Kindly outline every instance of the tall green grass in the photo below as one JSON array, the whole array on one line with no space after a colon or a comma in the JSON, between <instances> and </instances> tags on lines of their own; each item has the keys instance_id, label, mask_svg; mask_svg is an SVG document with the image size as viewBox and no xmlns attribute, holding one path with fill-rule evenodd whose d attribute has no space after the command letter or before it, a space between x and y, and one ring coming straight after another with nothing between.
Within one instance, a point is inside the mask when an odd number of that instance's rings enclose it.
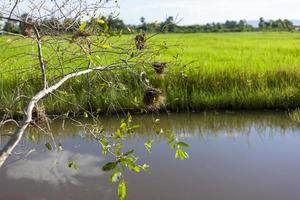
<instances>
[{"instance_id":1,"label":"tall green grass","mask_svg":"<svg viewBox=\"0 0 300 200\"><path fill-rule=\"evenodd\" d=\"M225 34L167 34L156 37L150 43L166 41L169 47L164 54L160 55L156 60L165 61L169 63L164 75L158 76L150 69L149 74L150 82L156 87L161 88L166 100L163 110L181 111L194 110L223 109L286 109L300 107L300 33L227 33ZM79 113L85 109L91 108L95 111L102 112L112 112L130 109L137 110L143 109L142 99L144 89L137 78L132 72L107 73L101 75L113 83L117 77L117 84L109 88L104 81L93 74L93 85L89 89L87 78L81 77L69 82L58 92L43 101L49 113L65 113L69 111ZM15 59L0 63L0 112L12 105L15 97L21 94L32 94L40 89L40 83L38 79L31 80L28 84L18 85L23 81L29 78L36 77L36 63L28 57L17 57L18 53L24 51L33 52L35 47L27 45L23 47L16 47L20 44L11 44L17 48L0 49L0 60L4 60L11 55L15 55ZM25 104L26 98L22 97L22 101L17 103L14 112L20 112ZM8 37L0 37L0 45L7 43ZM26 66L24 73L17 73L10 71L15 69L22 70ZM132 36L125 36L116 40L125 40ZM87 95L90 90L93 95ZM26 68L29 67L30 73Z\"/></svg>"}]
</instances>

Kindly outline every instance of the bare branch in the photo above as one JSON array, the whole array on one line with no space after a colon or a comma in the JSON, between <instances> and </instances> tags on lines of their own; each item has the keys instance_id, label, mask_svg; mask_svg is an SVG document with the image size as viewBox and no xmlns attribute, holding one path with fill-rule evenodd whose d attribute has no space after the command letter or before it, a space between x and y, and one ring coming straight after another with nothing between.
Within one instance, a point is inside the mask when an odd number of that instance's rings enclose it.
<instances>
[{"instance_id":1,"label":"bare branch","mask_svg":"<svg viewBox=\"0 0 300 200\"><path fill-rule=\"evenodd\" d=\"M111 65L112 66L102 66L95 68L90 68L82 71L71 73L67 75L61 79L55 84L47 88L45 88L32 97L29 103L25 112L25 117L17 130L16 130L7 143L0 152L0 167L1 167L17 145L20 141L26 129L32 121L32 116L33 110L38 102L49 94L55 91L62 85L67 81L72 78L80 76L91 73L90 72L111 70L120 69L119 67ZM120 67L123 68L125 67Z\"/></svg>"},{"instance_id":2,"label":"bare branch","mask_svg":"<svg viewBox=\"0 0 300 200\"><path fill-rule=\"evenodd\" d=\"M36 26L34 24L33 29L35 33L37 42L38 50L38 59L40 64L41 76L42 76L43 88L46 89L48 84L47 85L46 68L45 61L43 56L42 45L42 39L38 30Z\"/></svg>"},{"instance_id":3,"label":"bare branch","mask_svg":"<svg viewBox=\"0 0 300 200\"><path fill-rule=\"evenodd\" d=\"M10 19L12 15L19 2L19 0L16 0L16 1L9 15L9 17Z\"/></svg>"}]
</instances>

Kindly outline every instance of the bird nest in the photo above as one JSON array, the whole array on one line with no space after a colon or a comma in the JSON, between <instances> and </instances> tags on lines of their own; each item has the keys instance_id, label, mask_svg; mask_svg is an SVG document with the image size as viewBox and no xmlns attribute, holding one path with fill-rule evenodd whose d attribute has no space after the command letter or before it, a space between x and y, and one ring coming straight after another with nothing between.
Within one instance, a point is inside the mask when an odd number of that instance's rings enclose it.
<instances>
[{"instance_id":1,"label":"bird nest","mask_svg":"<svg viewBox=\"0 0 300 200\"><path fill-rule=\"evenodd\" d=\"M144 33L140 34L135 37L135 44L137 49L140 50L145 49L146 47L146 38Z\"/></svg>"},{"instance_id":2,"label":"bird nest","mask_svg":"<svg viewBox=\"0 0 300 200\"><path fill-rule=\"evenodd\" d=\"M72 36L72 40L74 41L78 39L79 38L85 38L91 36L91 33L90 33L86 31L78 31Z\"/></svg>"},{"instance_id":3,"label":"bird nest","mask_svg":"<svg viewBox=\"0 0 300 200\"><path fill-rule=\"evenodd\" d=\"M164 99L161 95L161 91L159 89L153 88L147 88L144 92L144 96L143 100L144 104L148 110L156 110L164 103Z\"/></svg>"},{"instance_id":4,"label":"bird nest","mask_svg":"<svg viewBox=\"0 0 300 200\"><path fill-rule=\"evenodd\" d=\"M167 65L167 63L163 62L156 62L152 63L152 66L156 73L159 74L163 74L165 69Z\"/></svg>"},{"instance_id":5,"label":"bird nest","mask_svg":"<svg viewBox=\"0 0 300 200\"><path fill-rule=\"evenodd\" d=\"M34 122L38 124L46 122L48 118L47 117L45 110L45 107L42 105L36 105L36 106L33 111L32 115L33 119Z\"/></svg>"}]
</instances>

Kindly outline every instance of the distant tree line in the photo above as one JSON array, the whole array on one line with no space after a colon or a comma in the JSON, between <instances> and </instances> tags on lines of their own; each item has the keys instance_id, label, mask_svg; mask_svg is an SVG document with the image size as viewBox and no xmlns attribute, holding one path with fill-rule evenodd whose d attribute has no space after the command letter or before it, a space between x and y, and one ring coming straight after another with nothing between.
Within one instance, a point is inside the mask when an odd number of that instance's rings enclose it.
<instances>
[{"instance_id":1,"label":"distant tree line","mask_svg":"<svg viewBox=\"0 0 300 200\"><path fill-rule=\"evenodd\" d=\"M108 28L112 33L118 32L128 34L134 32L138 32L142 31L147 32L153 32L176 33L195 33L226 32L241 32L264 31L292 31L297 29L292 22L286 19L270 20L266 20L260 17L258 27L255 27L249 24L244 20L237 21L229 20L223 23L208 23L204 25L178 25L175 20L172 16L166 18L166 20L162 22L147 22L145 18L141 16L139 25L128 25L122 20L117 17L110 16L101 18L106 22ZM54 34L67 33L72 33L80 27L81 21L68 18L63 21L59 21L58 19L52 18L50 19L43 19L43 24L49 27L56 27L57 32ZM9 32L18 33L22 33L22 25L12 21L6 21L4 24L3 30ZM47 28L40 27L42 33L44 28L45 33ZM22 17L27 17L27 14L23 14Z\"/></svg>"},{"instance_id":2,"label":"distant tree line","mask_svg":"<svg viewBox=\"0 0 300 200\"><path fill-rule=\"evenodd\" d=\"M246 20L235 21L233 20L228 20L223 23L208 23L204 25L189 25L185 26L183 25L179 25L175 22L173 17L168 17L164 22L158 23L146 23L145 17L141 17L141 24L133 27L135 28L133 29L146 31L151 32L156 32L161 31L159 32L180 33L195 33L202 32L206 33L215 32L240 32L263 31L292 31L296 28L292 21L286 19L282 20L283 19L273 20L265 20L261 17L259 21L258 27L255 27L249 24L248 24Z\"/></svg>"},{"instance_id":3,"label":"distant tree line","mask_svg":"<svg viewBox=\"0 0 300 200\"><path fill-rule=\"evenodd\" d=\"M285 19L283 20L279 19L277 20L273 20L265 21L264 18L260 18L259 21L259 29L263 31L291 31L295 29L295 28L294 24L290 21Z\"/></svg>"}]
</instances>

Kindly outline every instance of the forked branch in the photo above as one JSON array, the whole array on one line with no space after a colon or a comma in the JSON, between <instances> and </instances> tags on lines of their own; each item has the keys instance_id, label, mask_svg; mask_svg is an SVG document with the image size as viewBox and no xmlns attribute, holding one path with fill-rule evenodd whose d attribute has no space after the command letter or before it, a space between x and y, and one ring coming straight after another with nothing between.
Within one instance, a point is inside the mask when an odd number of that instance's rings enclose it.
<instances>
[{"instance_id":1,"label":"forked branch","mask_svg":"<svg viewBox=\"0 0 300 200\"><path fill-rule=\"evenodd\" d=\"M25 116L19 127L18 127L14 133L0 152L0 167L2 167L6 160L23 137L25 131L32 121L33 120L32 115L34 109L37 103L42 99L48 95L55 91L60 87L67 81L72 78L80 76L94 72L122 69L129 66L126 66L120 67L113 65L109 65L111 66L102 66L94 68L90 68L85 70L80 71L71 73L65 76L56 83L53 85L40 91L30 99L30 100L25 111Z\"/></svg>"}]
</instances>

